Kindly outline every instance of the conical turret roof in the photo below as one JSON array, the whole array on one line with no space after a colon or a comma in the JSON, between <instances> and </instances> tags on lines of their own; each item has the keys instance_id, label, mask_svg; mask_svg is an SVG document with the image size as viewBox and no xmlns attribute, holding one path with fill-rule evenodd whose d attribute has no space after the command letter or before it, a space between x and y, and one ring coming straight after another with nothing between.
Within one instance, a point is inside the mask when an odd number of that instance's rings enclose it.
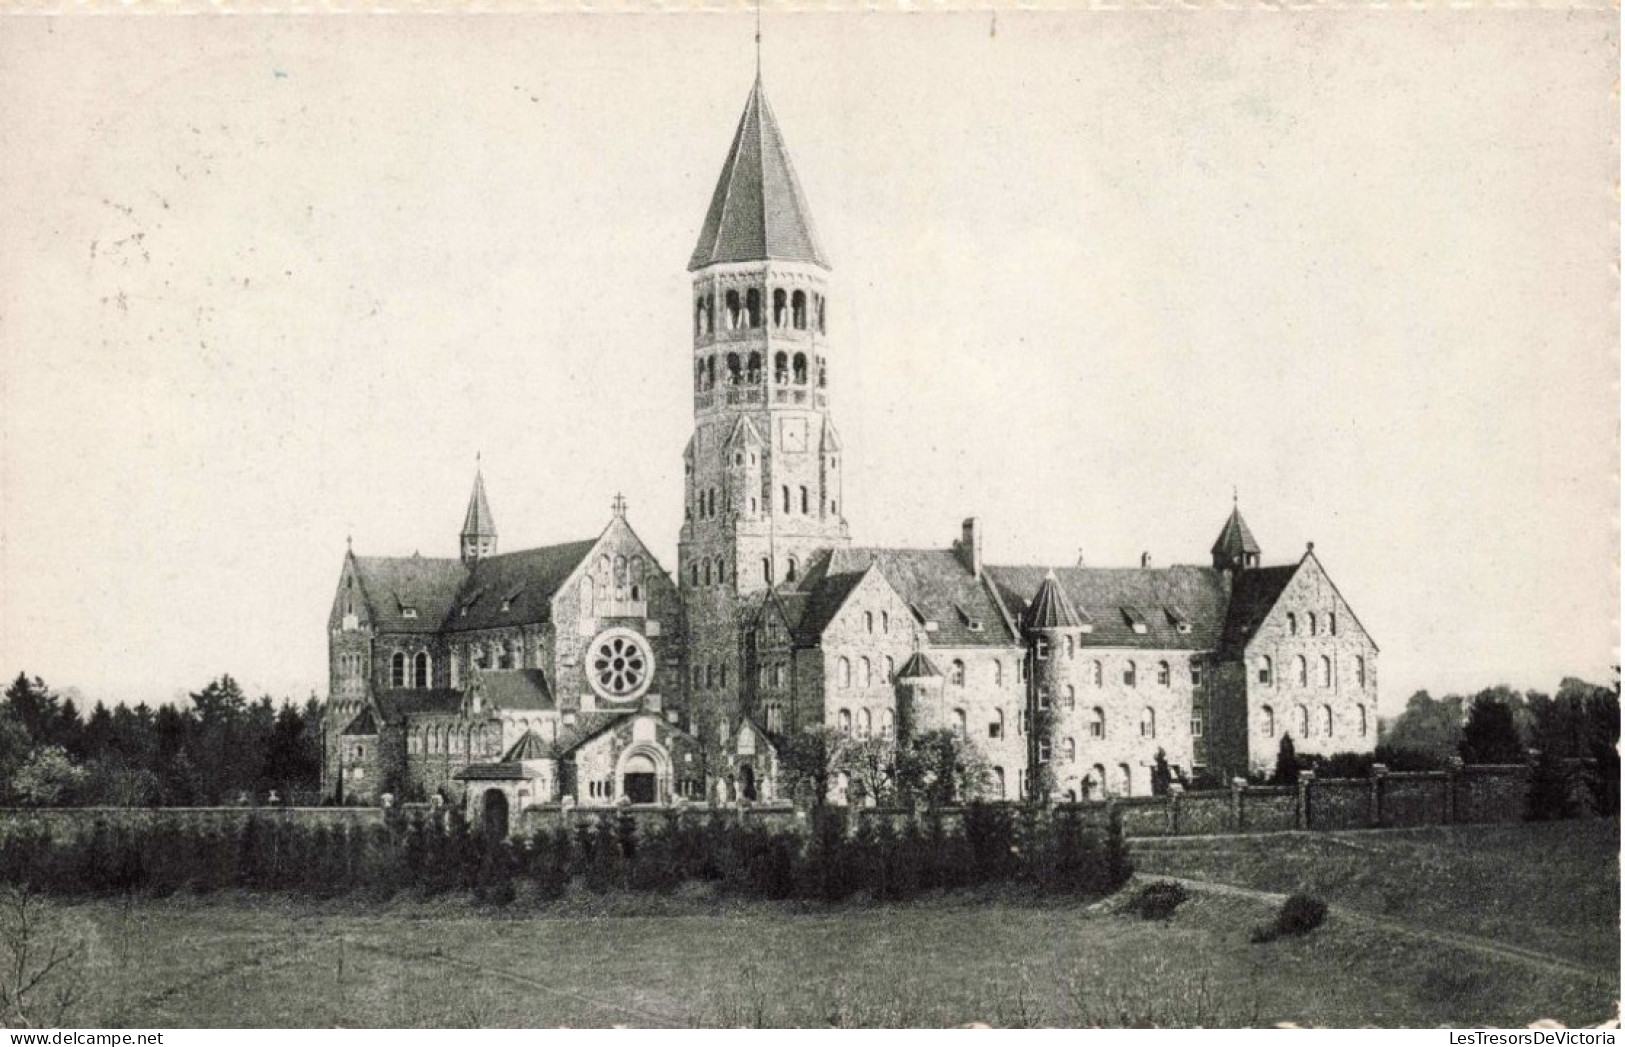
<instances>
[{"instance_id":1,"label":"conical turret roof","mask_svg":"<svg viewBox=\"0 0 1625 1047\"><path fill-rule=\"evenodd\" d=\"M549 746L533 730L527 730L517 741L503 758L502 762L509 763L550 758L552 754Z\"/></svg>"},{"instance_id":2,"label":"conical turret roof","mask_svg":"<svg viewBox=\"0 0 1625 1047\"><path fill-rule=\"evenodd\" d=\"M758 75L746 104L688 267L692 271L717 263L778 260L805 262L828 268L782 136Z\"/></svg>"},{"instance_id":3,"label":"conical turret roof","mask_svg":"<svg viewBox=\"0 0 1625 1047\"><path fill-rule=\"evenodd\" d=\"M1215 555L1237 560L1244 554L1259 555L1261 551L1250 530L1240 514L1238 506L1233 509L1211 551Z\"/></svg>"},{"instance_id":4,"label":"conical turret roof","mask_svg":"<svg viewBox=\"0 0 1625 1047\"><path fill-rule=\"evenodd\" d=\"M942 677L941 673L926 655L920 651L916 651L911 656L897 671L896 675L897 679Z\"/></svg>"},{"instance_id":5,"label":"conical turret roof","mask_svg":"<svg viewBox=\"0 0 1625 1047\"><path fill-rule=\"evenodd\" d=\"M1050 570L1040 585L1027 612L1023 626L1028 629L1074 629L1083 627L1083 620L1053 571Z\"/></svg>"}]
</instances>

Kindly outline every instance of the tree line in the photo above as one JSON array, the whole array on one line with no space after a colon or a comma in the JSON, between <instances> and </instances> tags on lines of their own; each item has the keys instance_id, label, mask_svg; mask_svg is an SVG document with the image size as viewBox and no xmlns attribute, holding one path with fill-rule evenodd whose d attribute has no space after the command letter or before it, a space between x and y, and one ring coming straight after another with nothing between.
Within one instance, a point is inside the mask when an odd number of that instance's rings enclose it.
<instances>
[{"instance_id":1,"label":"tree line","mask_svg":"<svg viewBox=\"0 0 1625 1047\"><path fill-rule=\"evenodd\" d=\"M189 696L190 705L97 705L85 716L71 697L56 695L41 678L19 673L0 702L0 805L206 806L268 801L274 791L279 802L314 803L319 792L321 705L313 695L302 707L284 699L279 705L267 694L251 702L231 675L223 675Z\"/></svg>"}]
</instances>

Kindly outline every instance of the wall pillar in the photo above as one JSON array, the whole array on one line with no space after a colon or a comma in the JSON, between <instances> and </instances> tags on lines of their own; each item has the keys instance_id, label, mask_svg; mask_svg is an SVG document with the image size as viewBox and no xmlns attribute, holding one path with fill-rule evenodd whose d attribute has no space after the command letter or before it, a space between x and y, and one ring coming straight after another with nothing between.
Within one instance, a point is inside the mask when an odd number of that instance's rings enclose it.
<instances>
[{"instance_id":1,"label":"wall pillar","mask_svg":"<svg viewBox=\"0 0 1625 1047\"><path fill-rule=\"evenodd\" d=\"M1300 830L1306 830L1312 827L1310 823L1310 793L1313 787L1315 776L1313 771L1304 770L1300 772L1297 785L1296 810L1296 827Z\"/></svg>"},{"instance_id":2,"label":"wall pillar","mask_svg":"<svg viewBox=\"0 0 1625 1047\"><path fill-rule=\"evenodd\" d=\"M1172 836L1180 835L1180 816L1184 786L1177 781L1169 783L1166 807L1167 823L1167 835Z\"/></svg>"},{"instance_id":3,"label":"wall pillar","mask_svg":"<svg viewBox=\"0 0 1625 1047\"><path fill-rule=\"evenodd\" d=\"M1246 778L1236 777L1231 780L1230 785L1234 831L1240 832L1245 830L1244 794L1247 788Z\"/></svg>"},{"instance_id":4,"label":"wall pillar","mask_svg":"<svg viewBox=\"0 0 1625 1047\"><path fill-rule=\"evenodd\" d=\"M1457 821L1458 803L1457 791L1459 787L1464 768L1464 764L1460 757L1450 757L1445 773L1446 788L1445 797L1444 824L1453 824Z\"/></svg>"},{"instance_id":5,"label":"wall pillar","mask_svg":"<svg viewBox=\"0 0 1625 1047\"><path fill-rule=\"evenodd\" d=\"M1373 763L1370 771L1369 820L1372 827L1380 827L1382 823L1382 804L1384 779L1388 772L1386 765L1379 763Z\"/></svg>"}]
</instances>

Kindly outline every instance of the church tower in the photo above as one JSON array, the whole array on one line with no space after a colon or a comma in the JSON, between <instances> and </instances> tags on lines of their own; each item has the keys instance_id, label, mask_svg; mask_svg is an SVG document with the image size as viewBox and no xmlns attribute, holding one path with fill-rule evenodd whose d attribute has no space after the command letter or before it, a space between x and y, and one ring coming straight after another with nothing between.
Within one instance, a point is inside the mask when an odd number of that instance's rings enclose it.
<instances>
[{"instance_id":1,"label":"church tower","mask_svg":"<svg viewBox=\"0 0 1625 1047\"><path fill-rule=\"evenodd\" d=\"M737 722L741 689L741 619L768 588L798 581L815 555L849 540L841 509L842 449L829 415L831 372L827 339L829 266L815 233L783 139L758 75L744 108L691 258L694 430L684 455L685 517L679 539L679 578L687 611L692 704L702 733L724 718Z\"/></svg>"},{"instance_id":2,"label":"church tower","mask_svg":"<svg viewBox=\"0 0 1625 1047\"><path fill-rule=\"evenodd\" d=\"M495 555L497 547L497 534L492 514L487 500L481 471L477 468L473 487L460 537L460 554L463 562L471 567L479 558Z\"/></svg>"}]
</instances>

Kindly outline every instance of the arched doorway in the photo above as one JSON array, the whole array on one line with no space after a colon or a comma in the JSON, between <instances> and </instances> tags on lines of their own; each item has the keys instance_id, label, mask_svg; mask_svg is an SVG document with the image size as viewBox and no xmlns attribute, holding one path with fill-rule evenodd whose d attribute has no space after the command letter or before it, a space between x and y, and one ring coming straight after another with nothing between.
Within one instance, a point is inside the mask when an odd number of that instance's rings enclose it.
<instances>
[{"instance_id":1,"label":"arched doorway","mask_svg":"<svg viewBox=\"0 0 1625 1047\"><path fill-rule=\"evenodd\" d=\"M623 762L622 793L633 804L654 804L657 800L657 769L653 759L642 753L634 753Z\"/></svg>"},{"instance_id":2,"label":"arched doorway","mask_svg":"<svg viewBox=\"0 0 1625 1047\"><path fill-rule=\"evenodd\" d=\"M757 797L756 775L753 766L747 763L742 766L740 772L740 787L742 799L749 801L755 801Z\"/></svg>"},{"instance_id":3,"label":"arched doorway","mask_svg":"<svg viewBox=\"0 0 1625 1047\"><path fill-rule=\"evenodd\" d=\"M492 788L485 791L482 803L482 825L484 833L488 839L495 840L505 839L509 832L509 804L506 794L500 789Z\"/></svg>"}]
</instances>

